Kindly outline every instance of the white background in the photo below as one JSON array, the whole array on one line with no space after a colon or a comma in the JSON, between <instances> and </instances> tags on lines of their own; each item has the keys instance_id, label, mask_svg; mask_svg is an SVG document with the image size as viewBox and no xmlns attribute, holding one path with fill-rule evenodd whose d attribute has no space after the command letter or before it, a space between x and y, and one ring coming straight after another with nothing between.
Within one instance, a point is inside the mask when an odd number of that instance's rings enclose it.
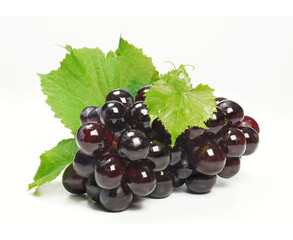
<instances>
[{"instance_id":1,"label":"white background","mask_svg":"<svg viewBox=\"0 0 293 240\"><path fill-rule=\"evenodd\" d=\"M174 238L261 239L267 238L292 239L293 190L292 183L293 156L292 148L293 38L293 17L151 17L140 18L134 17L83 18L79 17L37 18L17 18L0 18L0 127L1 170L0 177L1 188L0 207L0 235L8 239L29 237L31 239L80 239L84 238L107 239L114 235L118 239ZM71 137L69 130L65 129L59 120L55 119L40 89L40 82L36 73L46 73L59 67L59 63L65 55L65 50L55 45L69 44L75 47L100 47L104 52L117 49L120 33L127 40L136 46L142 48L147 55L152 57L154 64L162 74L173 67L164 61L173 61L177 66L182 63L195 65L196 70L189 72L194 84L205 83L216 89L216 96L224 96L236 101L244 108L246 114L254 117L260 125L260 146L256 153L251 156L242 158L241 169L238 175L228 180L219 179L211 194L195 195L186 193L184 188L161 200L145 198L126 211L119 213L109 213L96 208L85 198L72 196L63 189L60 178L40 188L37 195L26 190L39 164L39 155L45 150L51 149L62 139Z\"/></svg>"}]
</instances>

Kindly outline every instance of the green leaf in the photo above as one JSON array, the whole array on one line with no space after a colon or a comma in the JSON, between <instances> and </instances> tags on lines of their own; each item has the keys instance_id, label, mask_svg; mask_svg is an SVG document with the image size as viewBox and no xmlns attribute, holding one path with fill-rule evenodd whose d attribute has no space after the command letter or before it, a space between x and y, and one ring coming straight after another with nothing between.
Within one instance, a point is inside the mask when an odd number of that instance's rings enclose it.
<instances>
[{"instance_id":1,"label":"green leaf","mask_svg":"<svg viewBox=\"0 0 293 240\"><path fill-rule=\"evenodd\" d=\"M87 106L95 105L96 106L102 106L108 93L113 89L122 88L130 91L133 95L140 87L151 84L158 79L158 73L152 63L152 60L143 54L142 50L137 48L120 38L119 46L116 52L110 51L106 56L99 48L91 49L87 48L75 49L67 45L65 48L68 52L58 69L50 72L49 74L40 74L42 90L47 97L47 102L51 107L52 111L55 112L55 117L61 119L61 122L75 134L80 126L79 117L81 111Z\"/></svg>"},{"instance_id":2,"label":"green leaf","mask_svg":"<svg viewBox=\"0 0 293 240\"><path fill-rule=\"evenodd\" d=\"M142 49L138 49L131 44L124 40L125 39L120 38L119 47L116 52L117 58L121 65L120 72L121 70L121 77L120 79L121 83L120 88L128 89L134 96L137 90L143 86L152 84L154 81L158 80L158 73L152 63L152 59L145 56L143 53Z\"/></svg>"},{"instance_id":3,"label":"green leaf","mask_svg":"<svg viewBox=\"0 0 293 240\"><path fill-rule=\"evenodd\" d=\"M153 87L145 94L146 98L145 103L147 105L149 114L152 121L157 118L162 121L163 124L170 133L172 137L172 146L174 146L177 137L189 127L195 126L207 129L205 122L206 121L213 116L213 112L216 112L216 102L213 93L214 90L207 85L199 84L196 88L192 89L191 82L185 68L182 64L179 68L171 71L166 74L162 75L160 80L155 82Z\"/></svg>"},{"instance_id":4,"label":"green leaf","mask_svg":"<svg viewBox=\"0 0 293 240\"><path fill-rule=\"evenodd\" d=\"M61 172L66 166L72 162L75 154L78 150L77 146L74 139L69 139L60 141L57 146L48 151L46 151L40 156L41 162L39 167L34 177L34 182L28 185L28 190L29 190L35 187L38 187L42 185L55 179Z\"/></svg>"}]
</instances>

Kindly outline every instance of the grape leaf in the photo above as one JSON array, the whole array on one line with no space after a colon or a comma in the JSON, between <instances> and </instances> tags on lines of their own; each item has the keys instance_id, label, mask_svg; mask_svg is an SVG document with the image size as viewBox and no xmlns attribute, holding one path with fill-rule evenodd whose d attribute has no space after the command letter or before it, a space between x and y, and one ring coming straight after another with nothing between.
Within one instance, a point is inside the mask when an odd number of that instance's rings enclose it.
<instances>
[{"instance_id":1,"label":"grape leaf","mask_svg":"<svg viewBox=\"0 0 293 240\"><path fill-rule=\"evenodd\" d=\"M176 140L179 135L189 127L195 126L207 129L205 121L212 117L214 111L216 113L216 102L213 93L214 90L207 85L199 84L196 88L192 88L191 80L188 75L184 66L182 64L178 69L172 70L166 74L162 75L160 79L153 84L154 86L144 95L146 96L145 103L147 105L149 114L152 121L157 118L162 121L163 124L170 133L172 137L172 146L174 146Z\"/></svg>"},{"instance_id":2,"label":"grape leaf","mask_svg":"<svg viewBox=\"0 0 293 240\"><path fill-rule=\"evenodd\" d=\"M80 126L79 119L79 115L83 108L93 105L100 106L104 104L107 95L112 89L122 88L127 90L134 94L140 87L151 84L158 79L158 73L152 63L152 60L143 54L142 50L137 48L120 38L119 46L115 53L111 51L106 55L98 48L92 49L87 48L77 49L67 46L64 48L70 53L67 53L59 68L47 74L40 74L42 90L47 97L47 102L55 113L55 117L61 119L61 122L75 134Z\"/></svg>"},{"instance_id":3,"label":"grape leaf","mask_svg":"<svg viewBox=\"0 0 293 240\"><path fill-rule=\"evenodd\" d=\"M39 167L34 177L34 182L29 184L28 189L29 190L35 187L37 187L53 180L57 177L66 166L72 162L75 154L79 150L74 139L68 139L60 141L55 147L48 151L46 151L40 156L41 162Z\"/></svg>"},{"instance_id":4,"label":"grape leaf","mask_svg":"<svg viewBox=\"0 0 293 240\"><path fill-rule=\"evenodd\" d=\"M116 56L121 65L120 68L121 73L120 82L120 87L128 90L134 95L136 94L137 90L143 86L152 84L154 81L158 80L158 73L152 63L152 59L143 55L142 49L137 49L131 44L124 40L125 39L120 38L119 47L116 52ZM114 87L118 88L119 86Z\"/></svg>"}]
</instances>

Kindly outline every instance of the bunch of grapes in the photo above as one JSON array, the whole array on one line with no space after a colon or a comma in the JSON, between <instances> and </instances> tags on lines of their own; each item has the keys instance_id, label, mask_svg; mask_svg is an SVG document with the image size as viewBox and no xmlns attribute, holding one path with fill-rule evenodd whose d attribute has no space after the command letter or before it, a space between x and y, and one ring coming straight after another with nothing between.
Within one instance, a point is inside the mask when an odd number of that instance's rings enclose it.
<instances>
[{"instance_id":1,"label":"bunch of grapes","mask_svg":"<svg viewBox=\"0 0 293 240\"><path fill-rule=\"evenodd\" d=\"M252 154L257 148L259 141L259 126L253 118L244 115L242 107L235 102L224 98L217 98L217 111L206 123L208 130L196 127L190 127L178 137L173 148L171 146L171 135L157 118L151 125L147 107L144 103L144 95L152 86L145 86L138 91L134 99L128 91L121 89L113 90L107 95L105 104L101 107L91 106L87 107L81 112L80 119L82 125L76 135L76 141L80 150L76 153L72 164L67 167L63 175L63 184L66 190L75 194L87 194L89 198L100 204L108 211L122 211L129 207L134 196L149 196L155 198L165 198L176 188L185 184L191 193L208 193L216 183L217 176L225 178L231 178L239 171L241 156Z\"/></svg>"}]
</instances>

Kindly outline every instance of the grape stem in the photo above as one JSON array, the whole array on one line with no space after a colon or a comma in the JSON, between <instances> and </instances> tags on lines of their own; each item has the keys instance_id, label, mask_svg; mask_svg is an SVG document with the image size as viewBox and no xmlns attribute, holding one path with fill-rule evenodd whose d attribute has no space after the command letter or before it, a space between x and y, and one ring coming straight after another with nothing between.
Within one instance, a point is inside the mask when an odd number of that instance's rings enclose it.
<instances>
[{"instance_id":1,"label":"grape stem","mask_svg":"<svg viewBox=\"0 0 293 240\"><path fill-rule=\"evenodd\" d=\"M182 67L192 67L192 70L195 70L195 66L190 64L183 64L179 66L181 67L177 68L176 66L173 62L169 61L165 61L164 63L168 63L172 64L172 65L176 71L177 70L178 70Z\"/></svg>"},{"instance_id":2,"label":"grape stem","mask_svg":"<svg viewBox=\"0 0 293 240\"><path fill-rule=\"evenodd\" d=\"M168 63L172 64L175 70L177 70L177 68L173 62L169 61L165 61L164 63Z\"/></svg>"},{"instance_id":3,"label":"grape stem","mask_svg":"<svg viewBox=\"0 0 293 240\"><path fill-rule=\"evenodd\" d=\"M180 66L188 67L192 67L192 70L195 70L195 66L194 66L190 64L185 64Z\"/></svg>"}]
</instances>

